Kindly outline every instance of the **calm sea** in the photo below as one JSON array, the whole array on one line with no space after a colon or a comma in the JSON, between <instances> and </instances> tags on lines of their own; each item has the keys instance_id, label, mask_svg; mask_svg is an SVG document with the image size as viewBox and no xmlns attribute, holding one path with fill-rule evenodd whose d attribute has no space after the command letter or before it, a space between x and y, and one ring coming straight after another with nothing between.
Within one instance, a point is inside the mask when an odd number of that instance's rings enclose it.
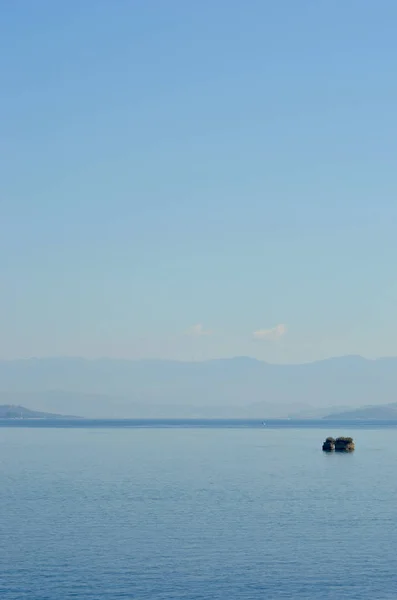
<instances>
[{"instance_id":1,"label":"calm sea","mask_svg":"<svg viewBox=\"0 0 397 600\"><path fill-rule=\"evenodd\" d=\"M62 423L14 422L0 429L0 599L5 600L131 599L138 600L211 600L339 598L382 600L397 598L397 425L373 424L314 423L271 422L264 428L257 422L197 422L195 427L181 421L172 423L132 421L126 426L96 422ZM354 455L322 454L321 445L326 435L352 434L357 444Z\"/></svg>"}]
</instances>

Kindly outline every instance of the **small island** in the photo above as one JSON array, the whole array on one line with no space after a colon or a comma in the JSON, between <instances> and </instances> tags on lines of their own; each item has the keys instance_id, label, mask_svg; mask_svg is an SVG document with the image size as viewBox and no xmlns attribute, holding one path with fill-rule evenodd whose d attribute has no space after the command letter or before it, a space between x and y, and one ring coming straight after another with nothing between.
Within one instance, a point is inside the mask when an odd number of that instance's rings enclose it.
<instances>
[{"instance_id":1,"label":"small island","mask_svg":"<svg viewBox=\"0 0 397 600\"><path fill-rule=\"evenodd\" d=\"M335 439L332 437L327 437L323 444L322 449L325 452L333 452L335 449Z\"/></svg>"},{"instance_id":2,"label":"small island","mask_svg":"<svg viewBox=\"0 0 397 600\"><path fill-rule=\"evenodd\" d=\"M346 453L354 451L355 447L354 443L353 438L349 437L339 437L335 439L331 437L327 437L321 449L325 452L339 452Z\"/></svg>"}]
</instances>

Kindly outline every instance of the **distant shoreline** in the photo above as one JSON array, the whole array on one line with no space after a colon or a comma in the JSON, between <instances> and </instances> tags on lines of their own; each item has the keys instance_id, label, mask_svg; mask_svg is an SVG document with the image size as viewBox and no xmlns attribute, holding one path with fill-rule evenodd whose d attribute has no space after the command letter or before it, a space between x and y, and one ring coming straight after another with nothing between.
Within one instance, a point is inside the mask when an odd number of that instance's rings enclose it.
<instances>
[{"instance_id":1,"label":"distant shoreline","mask_svg":"<svg viewBox=\"0 0 397 600\"><path fill-rule=\"evenodd\" d=\"M266 420L266 426L263 425L263 419L155 419L151 418L145 419L90 419L82 417L78 418L0 418L0 428L34 428L49 429L53 428L64 429L190 429L252 429L261 430L265 437L267 431L277 429L317 429L327 433L336 431L346 435L351 429L397 429L397 420L382 420L378 419L368 420L359 419L355 420L317 419L272 419Z\"/></svg>"}]
</instances>

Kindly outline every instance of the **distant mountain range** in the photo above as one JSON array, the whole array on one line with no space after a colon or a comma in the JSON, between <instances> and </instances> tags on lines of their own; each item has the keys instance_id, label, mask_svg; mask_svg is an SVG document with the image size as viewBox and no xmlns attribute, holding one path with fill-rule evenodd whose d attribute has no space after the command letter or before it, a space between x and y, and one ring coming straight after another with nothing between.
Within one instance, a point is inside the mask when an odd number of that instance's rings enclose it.
<instances>
[{"instance_id":1,"label":"distant mountain range","mask_svg":"<svg viewBox=\"0 0 397 600\"><path fill-rule=\"evenodd\" d=\"M324 419L329 420L397 420L397 402L393 404L365 407L354 410L336 413L332 413L323 417ZM0 405L0 419L80 419L77 417L67 416L51 413L37 411L29 409L19 405Z\"/></svg>"},{"instance_id":2,"label":"distant mountain range","mask_svg":"<svg viewBox=\"0 0 397 600\"><path fill-rule=\"evenodd\" d=\"M65 417L61 415L31 410L19 405L0 405L0 419L53 419L72 418L70 417Z\"/></svg>"},{"instance_id":3,"label":"distant mountain range","mask_svg":"<svg viewBox=\"0 0 397 600\"><path fill-rule=\"evenodd\" d=\"M397 403L392 403L390 404L375 406L367 406L353 410L338 412L327 415L323 418L329 419L352 420L397 420Z\"/></svg>"},{"instance_id":4,"label":"distant mountain range","mask_svg":"<svg viewBox=\"0 0 397 600\"><path fill-rule=\"evenodd\" d=\"M52 413L75 414L79 416L113 418L131 417L272 418L281 417L302 418L319 417L372 405L391 404L397 400L397 358L370 360L357 356L346 356L306 364L292 365L275 365L245 357L197 362L183 362L163 360L119 360L109 359L89 360L78 358L52 358L0 361L0 402Z\"/></svg>"}]
</instances>

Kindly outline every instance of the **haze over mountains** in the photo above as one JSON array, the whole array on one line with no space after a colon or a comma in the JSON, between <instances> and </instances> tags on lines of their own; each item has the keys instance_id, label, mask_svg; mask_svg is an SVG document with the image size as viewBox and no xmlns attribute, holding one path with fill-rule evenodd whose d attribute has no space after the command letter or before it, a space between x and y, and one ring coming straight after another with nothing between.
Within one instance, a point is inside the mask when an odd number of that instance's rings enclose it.
<instances>
[{"instance_id":1,"label":"haze over mountains","mask_svg":"<svg viewBox=\"0 0 397 600\"><path fill-rule=\"evenodd\" d=\"M0 361L0 403L24 406L35 410L89 417L117 418L130 417L237 417L322 417L329 413L371 405L387 404L397 401L397 358L370 360L357 356L348 356L299 365L275 365L244 357L200 362L182 362L162 360L141 360L137 361L108 359L89 360L78 358L52 358Z\"/></svg>"},{"instance_id":2,"label":"haze over mountains","mask_svg":"<svg viewBox=\"0 0 397 600\"><path fill-rule=\"evenodd\" d=\"M17 405L0 405L0 419L65 419L63 418L70 419L75 417L69 416L65 416L56 414L37 411L30 409Z\"/></svg>"}]
</instances>

